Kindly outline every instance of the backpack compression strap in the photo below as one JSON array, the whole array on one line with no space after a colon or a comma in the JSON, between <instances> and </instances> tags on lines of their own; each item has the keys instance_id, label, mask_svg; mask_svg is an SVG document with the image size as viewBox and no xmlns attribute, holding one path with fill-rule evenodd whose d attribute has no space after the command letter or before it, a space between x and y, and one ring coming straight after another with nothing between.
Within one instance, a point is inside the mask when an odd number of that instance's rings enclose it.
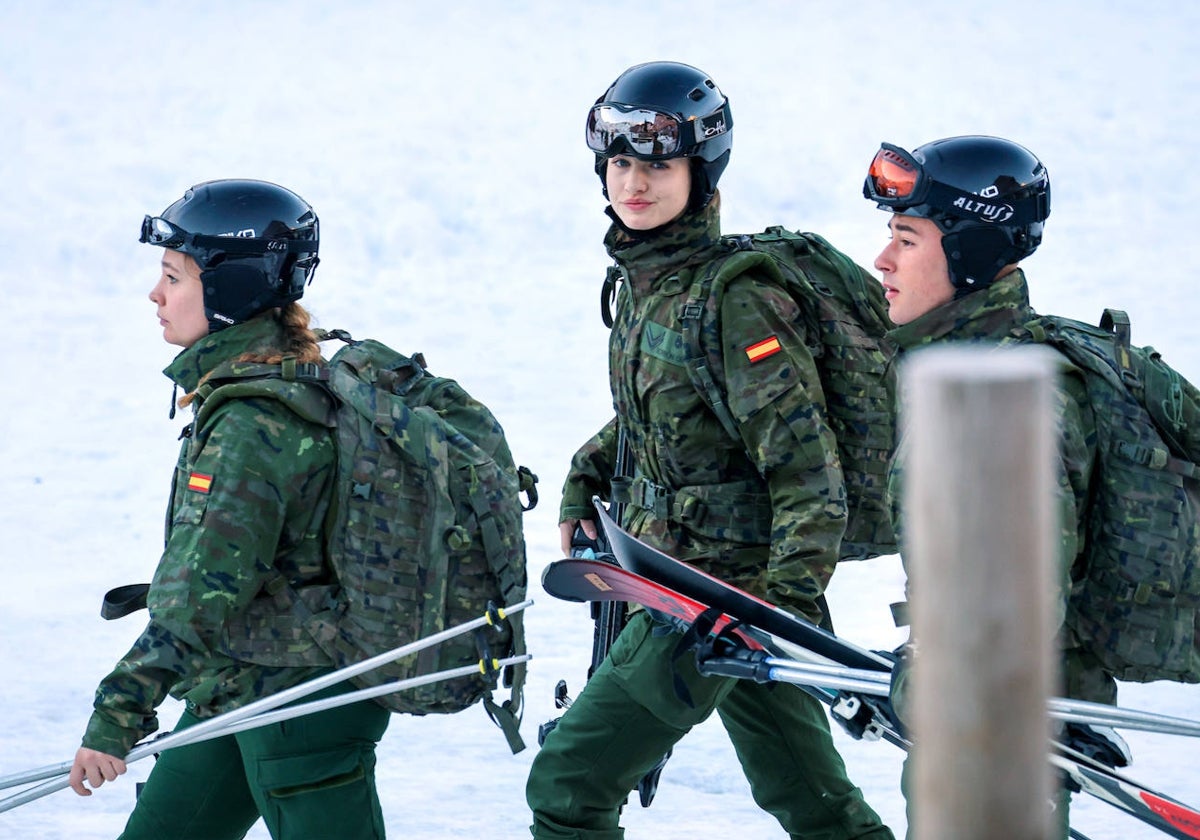
<instances>
[{"instance_id":1,"label":"backpack compression strap","mask_svg":"<svg viewBox=\"0 0 1200 840\"><path fill-rule=\"evenodd\" d=\"M479 524L488 564L500 583L502 598L507 605L523 599L525 589L506 560L507 552L488 500L482 493L476 491L468 494L470 504ZM522 711L523 693L526 671L525 663L519 663L508 669L509 699L500 704L496 703L490 690L482 695L482 704L487 714L501 729L513 754L518 753L526 747L519 733ZM512 629L513 655L526 654L522 612L505 617ZM484 671L490 667L486 652L481 660Z\"/></svg>"}]
</instances>

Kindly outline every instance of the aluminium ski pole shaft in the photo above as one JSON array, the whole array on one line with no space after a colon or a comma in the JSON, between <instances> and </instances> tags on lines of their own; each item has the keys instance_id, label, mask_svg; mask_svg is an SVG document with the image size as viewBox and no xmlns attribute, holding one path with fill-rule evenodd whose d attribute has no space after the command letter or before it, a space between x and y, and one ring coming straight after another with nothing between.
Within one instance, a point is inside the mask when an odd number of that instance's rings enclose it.
<instances>
[{"instance_id":1,"label":"aluminium ski pole shaft","mask_svg":"<svg viewBox=\"0 0 1200 840\"><path fill-rule=\"evenodd\" d=\"M767 657L754 663L744 662L734 658L716 658L703 663L702 668L714 673L756 679L760 681L770 680L795 684L804 683L818 687L881 696L889 694L890 673L810 662L797 662L787 658ZM1055 720L1189 737L1200 737L1200 721L1087 701L1056 697L1048 699L1047 714Z\"/></svg>"},{"instance_id":2,"label":"aluminium ski pole shaft","mask_svg":"<svg viewBox=\"0 0 1200 840\"><path fill-rule=\"evenodd\" d=\"M1052 698L1049 702L1050 713L1058 719L1084 723L1096 723L1116 727L1192 737L1200 737L1200 721L1092 702L1063 698Z\"/></svg>"},{"instance_id":3,"label":"aluminium ski pole shaft","mask_svg":"<svg viewBox=\"0 0 1200 840\"><path fill-rule=\"evenodd\" d=\"M165 735L135 747L124 759L126 765L166 750L190 745L331 709L440 681L475 675L481 671L481 665L468 665L411 678L294 706L276 709L230 722L226 726L201 728L200 724L178 732ZM48 778L49 770L57 771L53 780L18 794L0 800L0 813L42 797L68 786L68 775L73 762L62 763L38 770L43 774L25 781ZM492 664L498 669L529 661L533 657L525 654L500 660ZM218 716L210 721L222 720L225 716Z\"/></svg>"},{"instance_id":4,"label":"aluminium ski pole shaft","mask_svg":"<svg viewBox=\"0 0 1200 840\"><path fill-rule=\"evenodd\" d=\"M125 758L126 764L168 748L194 743L271 722L265 721L236 729L232 727L331 686L493 622L492 616L488 614L322 676L201 722L187 729L135 747ZM65 762L59 765L51 765L26 774L25 782L60 776L22 793L0 800L0 813L62 789L68 785L67 775L74 762ZM369 696L379 696L436 680L416 677L411 685L392 684L363 690L356 699L368 699L364 692L375 692ZM501 619L533 605L532 599L499 610ZM467 674L476 672L479 666L466 666ZM449 679L453 676L443 676L438 679ZM330 699L345 699L348 695ZM325 702L317 701L309 706Z\"/></svg>"},{"instance_id":5,"label":"aluminium ski pole shaft","mask_svg":"<svg viewBox=\"0 0 1200 840\"><path fill-rule=\"evenodd\" d=\"M135 746L124 759L127 764L168 749L182 747L360 702L442 681L475 675L481 672L483 666L476 664L435 672L293 706L268 711L231 723L224 727L207 729L197 732L197 726L167 734ZM8 787L68 774L73 762L63 762L1 779ZM532 657L528 653L494 661L493 668L499 669L530 661Z\"/></svg>"},{"instance_id":6,"label":"aluminium ski pole shaft","mask_svg":"<svg viewBox=\"0 0 1200 840\"><path fill-rule=\"evenodd\" d=\"M62 775L68 773L73 762L62 762L57 764L49 765L0 777L0 789L5 789Z\"/></svg>"},{"instance_id":7,"label":"aluminium ski pole shaft","mask_svg":"<svg viewBox=\"0 0 1200 840\"><path fill-rule=\"evenodd\" d=\"M476 675L481 672L481 666L476 664L435 672L306 703L274 710L232 723L229 727L211 732L194 739L168 745L153 741L136 748L130 755L144 748L147 754L161 751L166 748L188 745L324 711L441 681ZM498 660L492 664L498 669L530 661L532 657L528 653ZM187 729L177 734L185 735L192 730Z\"/></svg>"},{"instance_id":8,"label":"aluminium ski pole shaft","mask_svg":"<svg viewBox=\"0 0 1200 840\"><path fill-rule=\"evenodd\" d=\"M169 749L187 746L276 723L445 680L471 676L481 671L481 665L470 665L436 672L294 706L268 711L230 723L225 727L199 729L199 725L146 742L135 747L124 759L127 765L153 754ZM52 765L22 774L23 780L12 782L9 786L54 777L53 781L0 801L0 812L11 809L66 787L72 762L65 762L58 765ZM529 661L532 657L526 654L499 660L492 664L498 669Z\"/></svg>"}]
</instances>

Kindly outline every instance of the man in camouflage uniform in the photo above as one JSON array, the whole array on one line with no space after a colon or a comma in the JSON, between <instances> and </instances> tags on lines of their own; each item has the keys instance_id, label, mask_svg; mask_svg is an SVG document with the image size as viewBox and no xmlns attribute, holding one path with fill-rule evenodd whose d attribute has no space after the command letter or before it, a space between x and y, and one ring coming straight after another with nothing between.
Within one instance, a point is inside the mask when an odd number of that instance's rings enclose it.
<instances>
[{"instance_id":1,"label":"man in camouflage uniform","mask_svg":"<svg viewBox=\"0 0 1200 840\"><path fill-rule=\"evenodd\" d=\"M197 418L186 430L174 477L164 551L148 591L149 623L127 654L97 688L94 709L69 779L81 796L125 770L122 758L139 739L157 729L155 709L168 694L186 703L177 731L328 672L330 667L270 667L230 656L228 646L239 620L253 605L274 602L265 589L281 575L293 586L329 583L324 530L335 477L335 443L327 425L298 415L281 400L262 398L213 400L214 410L206 411L204 379L219 364L235 358L262 361L283 351L320 358L304 312L296 303L316 262L316 216L303 200L280 187L262 182L222 181L197 186L157 218L145 221L142 240L164 246L163 274L152 293L167 341L185 347L164 372L187 394ZM390 718L386 710L373 702L363 702L162 753L121 836L124 840L241 838L261 814L274 838L382 838L385 830L374 782L374 749ZM220 237L227 230L248 230L272 237L277 247L264 255L260 240ZM352 690L344 684L305 700ZM239 267L231 273L208 269L209 264ZM228 250L220 261L207 249Z\"/></svg>"},{"instance_id":2,"label":"man in camouflage uniform","mask_svg":"<svg viewBox=\"0 0 1200 840\"><path fill-rule=\"evenodd\" d=\"M891 318L899 326L888 334L903 352L942 342L998 344L1015 340L1020 327L1039 317L1030 305L1026 278L1016 263L1033 253L1040 243L1049 209L1049 177L1043 164L1025 148L1000 138L969 136L936 140L910 153L885 143L872 163L864 188L865 196L893 214L889 224L891 239L874 263L882 275ZM1071 626L1068 602L1073 579L1080 573L1086 536L1089 490L1096 461L1096 422L1082 372L1065 361L1056 391L1060 459L1058 499L1061 525L1058 614L1063 627L1065 693L1067 697L1115 705L1117 683ZM1078 748L1119 767L1128 761L1126 747L1114 731L1069 724L1064 734ZM897 538L902 542L902 454L894 463L889 477ZM1058 810L1060 836L1067 836L1067 795L1063 795ZM893 703L904 712L903 678L893 685ZM903 787L907 788L907 762Z\"/></svg>"},{"instance_id":3,"label":"man in camouflage uniform","mask_svg":"<svg viewBox=\"0 0 1200 840\"><path fill-rule=\"evenodd\" d=\"M822 388L796 303L787 293L753 273L736 278L726 286L718 324L704 324L704 342L718 348L723 364L714 372L740 435L732 439L694 386L685 365L680 310L693 279L721 253L716 181L730 151L728 103L704 73L685 65L657 62L627 70L598 102L589 119L589 136L614 223L605 241L622 278L610 343L610 381L617 417L575 455L564 490L560 517L565 551L577 522L594 534L592 495L608 496L616 458L618 423L627 438L635 476L624 526L651 545L815 622L825 622L822 595L836 562L846 519L845 492L834 439L824 418ZM682 632L636 611L602 664L547 738L532 767L527 787L535 838L614 840L623 836L618 811L633 787L689 729L716 711L730 736L757 802L795 838L892 838L847 777L821 704L794 686L700 676L690 655L675 656ZM650 111L678 129L690 120L714 130L690 146L671 133L659 147L627 127Z\"/></svg>"}]
</instances>

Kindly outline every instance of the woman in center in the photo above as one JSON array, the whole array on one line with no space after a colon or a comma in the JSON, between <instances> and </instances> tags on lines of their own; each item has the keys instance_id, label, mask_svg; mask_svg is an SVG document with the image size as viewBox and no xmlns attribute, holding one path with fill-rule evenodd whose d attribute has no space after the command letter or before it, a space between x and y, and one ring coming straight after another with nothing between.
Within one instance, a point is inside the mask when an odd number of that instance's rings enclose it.
<instances>
[{"instance_id":1,"label":"woman in center","mask_svg":"<svg viewBox=\"0 0 1200 840\"><path fill-rule=\"evenodd\" d=\"M814 622L827 623L823 594L837 561L847 516L844 480L804 316L793 297L765 274L749 270L726 284L715 317L704 316L699 329L713 386L702 395L689 372L682 316L693 283L728 250L721 245L717 183L730 157L733 125L728 101L707 74L686 64L654 62L631 67L617 79L588 112L586 135L609 206L606 246L614 261L606 288L617 300L610 341L610 382L616 416L575 455L565 485L559 518L564 554L577 527L596 537L593 495L626 503L622 526L652 546ZM682 632L641 611L633 613L608 656L547 738L532 766L527 788L535 838L607 840L623 837L618 814L630 791L692 727L716 712L728 733L757 802L794 838L885 840L894 837L849 779L833 744L824 706L795 686L699 675L691 654L677 655ZM611 492L620 435L627 443L632 480L620 494Z\"/></svg>"}]
</instances>

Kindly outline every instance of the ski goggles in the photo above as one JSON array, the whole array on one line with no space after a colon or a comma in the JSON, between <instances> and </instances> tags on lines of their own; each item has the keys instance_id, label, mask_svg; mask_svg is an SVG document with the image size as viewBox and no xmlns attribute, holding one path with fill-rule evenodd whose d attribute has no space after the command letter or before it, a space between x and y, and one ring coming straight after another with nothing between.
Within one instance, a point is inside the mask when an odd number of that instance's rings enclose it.
<instances>
[{"instance_id":1,"label":"ski goggles","mask_svg":"<svg viewBox=\"0 0 1200 840\"><path fill-rule=\"evenodd\" d=\"M708 116L686 120L675 114L654 109L631 107L608 103L594 105L589 113L586 126L586 140L589 149L598 154L609 155L617 152L615 147L623 143L632 154L644 159L662 159L690 154L701 143L728 132L732 127L731 113L726 102L719 110Z\"/></svg>"},{"instance_id":2,"label":"ski goggles","mask_svg":"<svg viewBox=\"0 0 1200 840\"><path fill-rule=\"evenodd\" d=\"M1022 193L999 196L987 194L995 188L988 188L978 193L971 193L937 181L928 174L920 162L904 149L888 143L882 143L870 166L863 187L863 195L883 208L901 212L913 207L926 206L949 216L986 222L1019 225L1043 221L1049 216L1048 190L1038 191L1030 188Z\"/></svg>"},{"instance_id":3,"label":"ski goggles","mask_svg":"<svg viewBox=\"0 0 1200 840\"><path fill-rule=\"evenodd\" d=\"M179 250L191 255L203 264L218 253L239 255L277 253L310 253L317 251L318 243L316 239L306 240L276 239L249 237L235 235L219 236L190 233L174 223L161 217L146 215L143 219L139 241L174 250Z\"/></svg>"},{"instance_id":4,"label":"ski goggles","mask_svg":"<svg viewBox=\"0 0 1200 840\"><path fill-rule=\"evenodd\" d=\"M189 235L186 231L169 221L160 217L153 217L146 215L143 219L139 241L166 248L175 249L187 243Z\"/></svg>"},{"instance_id":5,"label":"ski goggles","mask_svg":"<svg viewBox=\"0 0 1200 840\"><path fill-rule=\"evenodd\" d=\"M864 187L864 195L878 203L890 206L905 206L920 203L928 188L929 180L920 164L907 151L888 143L883 143L871 163Z\"/></svg>"}]
</instances>

